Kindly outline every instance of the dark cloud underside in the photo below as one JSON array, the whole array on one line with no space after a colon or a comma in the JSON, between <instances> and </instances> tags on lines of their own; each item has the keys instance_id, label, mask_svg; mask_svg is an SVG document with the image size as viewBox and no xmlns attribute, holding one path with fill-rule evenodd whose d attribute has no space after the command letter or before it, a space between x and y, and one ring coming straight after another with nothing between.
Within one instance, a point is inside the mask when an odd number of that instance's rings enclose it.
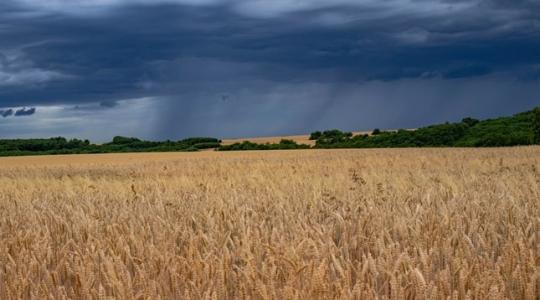
<instances>
[{"instance_id":1,"label":"dark cloud underside","mask_svg":"<svg viewBox=\"0 0 540 300\"><path fill-rule=\"evenodd\" d=\"M96 139L104 139L113 132L121 134L128 130L121 122L128 122L149 138L166 138L200 134L230 136L306 132L315 128L335 127L358 129L373 127L406 127L441 121L472 113L484 116L510 113L539 104L540 56L540 6L538 1L423 1L322 0L302 1L193 0L135 1L110 0L98 2L53 0L46 5L36 0L11 0L0 3L0 114L0 135L9 136L34 133L39 135L78 134L71 130L91 123L92 128L78 131ZM30 108L18 113L32 118L17 119L17 130L13 131L14 118L6 118L25 106ZM117 124L104 119L111 112L122 115ZM100 130L101 124L107 123L107 131Z\"/></svg>"}]
</instances>

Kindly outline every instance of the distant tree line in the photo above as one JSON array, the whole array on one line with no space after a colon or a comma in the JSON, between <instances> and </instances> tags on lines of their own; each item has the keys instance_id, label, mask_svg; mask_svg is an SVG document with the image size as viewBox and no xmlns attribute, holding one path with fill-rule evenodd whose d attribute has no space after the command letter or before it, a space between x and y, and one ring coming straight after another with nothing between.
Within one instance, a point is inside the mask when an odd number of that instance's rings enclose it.
<instances>
[{"instance_id":1,"label":"distant tree line","mask_svg":"<svg viewBox=\"0 0 540 300\"><path fill-rule=\"evenodd\" d=\"M310 138L316 141L316 148L381 148L404 147L495 147L540 144L540 107L531 111L517 114L511 117L504 117L480 121L473 118L464 118L461 122L440 124L424 127L414 130L382 131L376 128L371 135L363 134L354 136L349 132L342 132L338 130L333 130L312 133Z\"/></svg>"},{"instance_id":2,"label":"distant tree line","mask_svg":"<svg viewBox=\"0 0 540 300\"><path fill-rule=\"evenodd\" d=\"M215 138L208 138L204 137L196 138L190 138L178 141L171 141L169 140L160 142L152 141L145 141L136 138L117 136L111 142L100 145L91 143L87 140L71 139L69 140L63 137L58 137L46 139L22 139L0 140L0 156L40 155L65 154L113 153L132 152L160 152L183 151L197 151L203 149L215 148L219 147L221 141Z\"/></svg>"},{"instance_id":3,"label":"distant tree line","mask_svg":"<svg viewBox=\"0 0 540 300\"><path fill-rule=\"evenodd\" d=\"M517 114L511 117L504 117L484 120L480 120L468 117L459 122L433 125L413 130L407 130L403 129L388 131L376 129L370 134L361 134L355 135L351 132L336 130L316 131L311 134L309 139L317 142L313 148L385 148L408 147L496 147L540 144L540 106L530 111ZM257 150L303 149L311 148L307 145L299 145L292 141L276 144L256 144L247 141L217 148L222 151Z\"/></svg>"},{"instance_id":4,"label":"distant tree line","mask_svg":"<svg viewBox=\"0 0 540 300\"><path fill-rule=\"evenodd\" d=\"M311 147L305 144L297 144L294 140L283 139L278 143L269 143L259 144L246 141L240 143L236 143L229 145L221 145L217 150L221 151L225 151L260 150L282 150L305 149L310 149Z\"/></svg>"},{"instance_id":5,"label":"distant tree line","mask_svg":"<svg viewBox=\"0 0 540 300\"><path fill-rule=\"evenodd\" d=\"M271 143L259 144L246 141L229 145L222 145L220 139L205 137L198 137L185 139L177 141L147 141L136 138L117 136L111 142L99 145L86 140L58 137L46 139L20 139L0 140L0 156L103 153L144 152L197 151L203 149L215 149L221 151L265 150L281 150L323 148L382 148L405 147L495 147L540 144L540 106L530 111L517 114L513 116L482 120L471 118L464 118L461 122L440 124L424 127L414 130L408 130L402 129L390 131L376 129L370 134L357 134L336 130L318 131L311 133L310 139L315 141L315 146L299 144L292 140L283 139L278 143Z\"/></svg>"}]
</instances>

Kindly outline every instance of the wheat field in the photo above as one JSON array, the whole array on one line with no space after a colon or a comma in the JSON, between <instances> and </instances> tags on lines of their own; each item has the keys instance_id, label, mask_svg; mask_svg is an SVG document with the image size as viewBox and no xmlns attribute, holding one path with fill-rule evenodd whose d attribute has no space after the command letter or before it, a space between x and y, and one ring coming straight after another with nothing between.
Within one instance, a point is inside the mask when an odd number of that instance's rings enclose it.
<instances>
[{"instance_id":1,"label":"wheat field","mask_svg":"<svg viewBox=\"0 0 540 300\"><path fill-rule=\"evenodd\" d=\"M270 152L136 154L6 158L0 159L0 299L540 299L540 146L502 149L315 150Z\"/></svg>"},{"instance_id":2,"label":"wheat field","mask_svg":"<svg viewBox=\"0 0 540 300\"><path fill-rule=\"evenodd\" d=\"M253 143L263 144L268 143L278 143L282 140L285 139L294 141L299 144L304 144L312 146L316 144L316 140L310 140L310 135L292 135L288 136L274 136L262 137L240 138L226 139L222 140L222 145L230 145L236 143L241 143L244 141L249 141ZM366 134L371 134L371 131L356 131L351 133L355 135ZM386 131L392 131L391 129Z\"/></svg>"}]
</instances>

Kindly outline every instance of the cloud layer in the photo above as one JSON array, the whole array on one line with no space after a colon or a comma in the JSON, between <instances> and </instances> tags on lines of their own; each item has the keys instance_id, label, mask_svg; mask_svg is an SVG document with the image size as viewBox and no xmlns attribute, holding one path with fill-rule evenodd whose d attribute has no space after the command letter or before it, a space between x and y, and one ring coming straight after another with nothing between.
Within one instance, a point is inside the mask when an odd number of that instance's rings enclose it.
<instances>
[{"instance_id":1,"label":"cloud layer","mask_svg":"<svg viewBox=\"0 0 540 300\"><path fill-rule=\"evenodd\" d=\"M35 114L37 110L35 107L29 108L23 107L25 108L15 109L9 108L0 110L0 116L4 118L10 117L12 116L17 117L26 116L30 116Z\"/></svg>"},{"instance_id":2,"label":"cloud layer","mask_svg":"<svg viewBox=\"0 0 540 300\"><path fill-rule=\"evenodd\" d=\"M378 1L372 0L202 0L92 0L54 0L45 2L36 0L10 0L0 3L0 108L3 117L13 107L56 107L66 107L46 122L63 119L72 129L114 111L153 138L181 137L198 134L228 136L306 132L313 128L332 127L359 129L373 127L406 127L441 121L471 112L488 116L510 113L539 103L540 55L540 5L538 1L470 0L451 1L403 0ZM40 113L18 120L19 130L9 132L0 122L0 134L15 135L36 130L31 120L46 116ZM151 109L138 106L131 99L152 99ZM115 125L108 123L109 129L121 134L127 129L121 124ZM57 135L70 131L46 126L53 129L42 134ZM374 115L382 115L377 125L369 117ZM430 109L411 110L417 104ZM99 130L90 136L100 138ZM12 118L0 118L1 123Z\"/></svg>"}]
</instances>

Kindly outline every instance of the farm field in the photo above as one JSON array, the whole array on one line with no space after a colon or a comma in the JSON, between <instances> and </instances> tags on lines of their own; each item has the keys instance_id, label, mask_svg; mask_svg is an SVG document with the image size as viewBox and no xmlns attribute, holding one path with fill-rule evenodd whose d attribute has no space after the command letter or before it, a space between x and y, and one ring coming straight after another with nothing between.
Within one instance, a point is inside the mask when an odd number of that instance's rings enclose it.
<instances>
[{"instance_id":1,"label":"farm field","mask_svg":"<svg viewBox=\"0 0 540 300\"><path fill-rule=\"evenodd\" d=\"M0 158L0 299L506 299L540 299L540 147L483 149L414 149L318 150L79 155Z\"/></svg>"},{"instance_id":2,"label":"farm field","mask_svg":"<svg viewBox=\"0 0 540 300\"><path fill-rule=\"evenodd\" d=\"M263 137L240 138L236 139L222 139L222 145L228 145L236 143L240 143L244 141L249 141L253 143L263 144L266 143L279 143L283 139L292 140L299 144L306 144L314 147L316 140L309 140L310 134L306 135L297 135L285 136ZM353 132L354 135L363 134L370 134L371 131L362 132L358 131L359 132Z\"/></svg>"}]
</instances>

